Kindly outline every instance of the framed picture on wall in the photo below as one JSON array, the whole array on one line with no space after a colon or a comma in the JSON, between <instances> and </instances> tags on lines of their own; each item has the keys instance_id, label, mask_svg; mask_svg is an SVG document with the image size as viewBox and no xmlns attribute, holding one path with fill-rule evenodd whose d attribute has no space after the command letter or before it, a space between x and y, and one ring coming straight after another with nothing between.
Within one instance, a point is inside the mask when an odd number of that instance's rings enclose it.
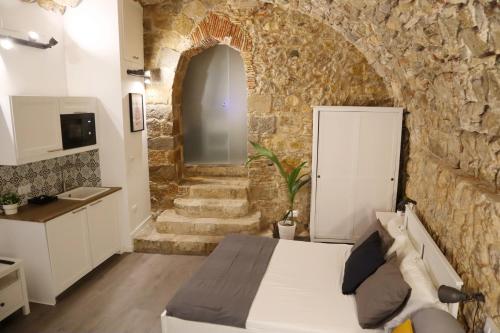
<instances>
[{"instance_id":1,"label":"framed picture on wall","mask_svg":"<svg viewBox=\"0 0 500 333\"><path fill-rule=\"evenodd\" d=\"M143 94L133 93L129 93L129 102L130 118L131 132L136 132L144 130L144 117L143 98Z\"/></svg>"}]
</instances>

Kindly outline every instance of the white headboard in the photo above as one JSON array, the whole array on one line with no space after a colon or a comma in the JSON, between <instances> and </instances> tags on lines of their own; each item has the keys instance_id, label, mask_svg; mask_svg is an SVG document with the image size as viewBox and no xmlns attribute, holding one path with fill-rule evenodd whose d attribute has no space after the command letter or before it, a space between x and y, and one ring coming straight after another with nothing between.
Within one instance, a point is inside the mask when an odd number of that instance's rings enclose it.
<instances>
[{"instance_id":1,"label":"white headboard","mask_svg":"<svg viewBox=\"0 0 500 333\"><path fill-rule=\"evenodd\" d=\"M441 251L419 219L414 210L414 205L410 204L406 205L404 224L407 230L409 236L415 248L419 251L429 273L437 289L441 285L446 285L460 290L464 283ZM456 318L458 314L459 303L450 303L448 305L450 313Z\"/></svg>"}]
</instances>

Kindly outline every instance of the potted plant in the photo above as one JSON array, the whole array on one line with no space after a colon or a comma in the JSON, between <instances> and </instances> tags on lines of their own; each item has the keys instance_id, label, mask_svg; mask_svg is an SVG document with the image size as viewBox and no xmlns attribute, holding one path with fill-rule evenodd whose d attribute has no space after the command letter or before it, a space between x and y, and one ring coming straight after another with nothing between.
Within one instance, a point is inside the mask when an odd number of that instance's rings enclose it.
<instances>
[{"instance_id":1,"label":"potted plant","mask_svg":"<svg viewBox=\"0 0 500 333\"><path fill-rule=\"evenodd\" d=\"M250 142L257 153L254 155L250 156L246 163L246 165L253 161L261 158L265 158L271 161L276 167L278 171L285 181L287 187L288 201L288 208L281 221L278 222L279 235L281 239L294 239L296 226L294 219L294 204L295 198L299 190L310 181L310 174L300 174L307 162L303 162L289 172L286 171L282 164L274 153L268 149L254 142Z\"/></svg>"},{"instance_id":2,"label":"potted plant","mask_svg":"<svg viewBox=\"0 0 500 333\"><path fill-rule=\"evenodd\" d=\"M6 193L0 197L0 203L2 206L2 208L6 215L12 215L17 213L18 207L19 204L21 200L19 196L17 194L13 193Z\"/></svg>"}]
</instances>

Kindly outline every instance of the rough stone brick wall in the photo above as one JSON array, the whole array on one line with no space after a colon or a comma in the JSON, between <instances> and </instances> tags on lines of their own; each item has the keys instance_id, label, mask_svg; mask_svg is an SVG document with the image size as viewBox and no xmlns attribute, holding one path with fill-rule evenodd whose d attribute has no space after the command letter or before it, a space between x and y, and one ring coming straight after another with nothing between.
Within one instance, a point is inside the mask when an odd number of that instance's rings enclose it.
<instances>
[{"instance_id":1,"label":"rough stone brick wall","mask_svg":"<svg viewBox=\"0 0 500 333\"><path fill-rule=\"evenodd\" d=\"M178 195L177 184L181 177L182 167L181 99L183 78L191 57L216 44L223 43L239 50L244 62L248 89L248 123L249 139L257 141L274 150L289 165L296 165L304 160L311 162L312 134L312 105L393 105L383 81L373 70L358 50L329 27L301 13L288 11L269 5L249 9L221 6L209 12L201 3L196 3L197 9L193 8L191 2L179 7L172 6L170 2L162 2L145 8L147 69L152 69L154 74L153 83L148 89L148 117L150 144L150 168L152 201L155 209L162 210L170 207L173 199ZM250 201L253 208L262 212L264 224L278 220L284 213L286 205L286 194L281 186L282 182L273 167L263 162L252 165L248 173L251 182ZM307 223L309 219L310 189L304 189L298 199L302 222ZM192 17L185 11L205 14ZM171 132L167 133L161 128L166 125ZM187 21L193 23L188 27L184 27ZM170 23L165 23L166 18L170 18ZM164 142L163 147L156 142Z\"/></svg>"}]
</instances>

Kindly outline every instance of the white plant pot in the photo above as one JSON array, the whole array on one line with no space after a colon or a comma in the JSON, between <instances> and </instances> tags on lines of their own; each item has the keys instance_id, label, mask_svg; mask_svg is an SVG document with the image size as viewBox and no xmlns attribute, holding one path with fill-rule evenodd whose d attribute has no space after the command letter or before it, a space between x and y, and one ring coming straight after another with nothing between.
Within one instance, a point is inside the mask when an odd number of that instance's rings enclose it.
<instances>
[{"instance_id":1,"label":"white plant pot","mask_svg":"<svg viewBox=\"0 0 500 333\"><path fill-rule=\"evenodd\" d=\"M278 227L280 239L282 239L293 240L295 236L296 225L295 223L292 225L282 225L281 220L278 224Z\"/></svg>"},{"instance_id":2,"label":"white plant pot","mask_svg":"<svg viewBox=\"0 0 500 333\"><path fill-rule=\"evenodd\" d=\"M18 209L18 204L12 204L10 205L2 205L2 208L5 213L5 215L12 215L17 213Z\"/></svg>"}]
</instances>

